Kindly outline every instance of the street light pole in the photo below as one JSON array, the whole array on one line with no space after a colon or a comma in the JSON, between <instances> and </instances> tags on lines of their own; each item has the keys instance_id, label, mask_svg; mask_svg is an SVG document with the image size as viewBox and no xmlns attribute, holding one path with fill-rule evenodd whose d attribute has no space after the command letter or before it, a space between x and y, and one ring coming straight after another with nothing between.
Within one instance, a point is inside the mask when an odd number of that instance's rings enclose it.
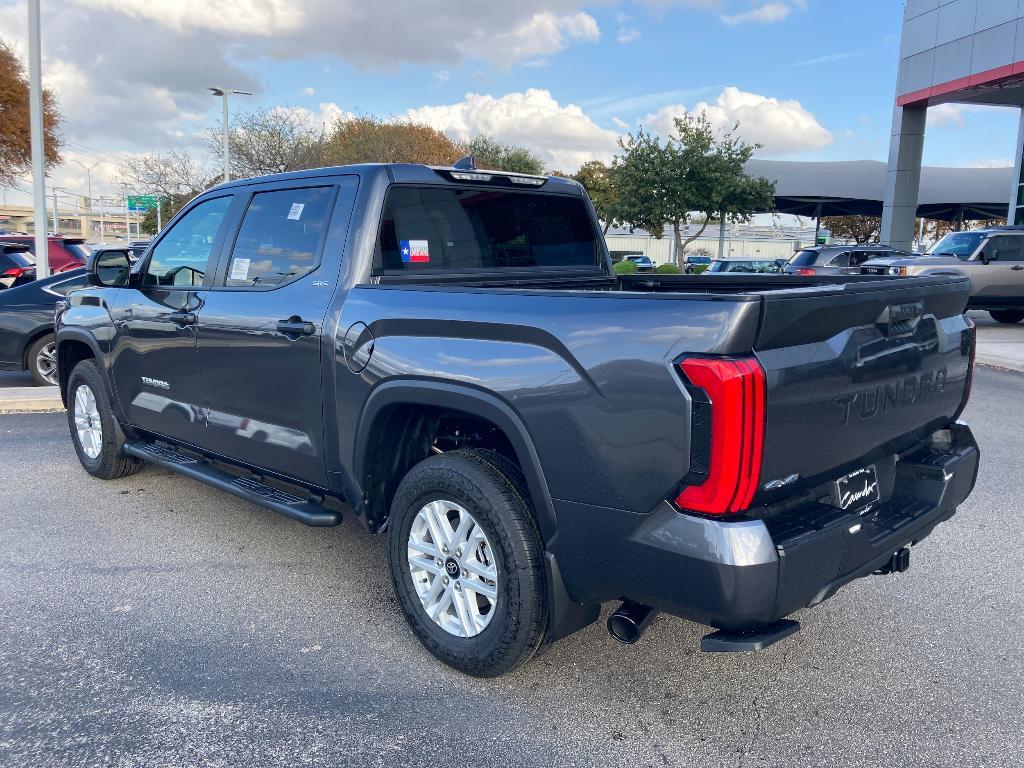
<instances>
[{"instance_id":1,"label":"street light pole","mask_svg":"<svg viewBox=\"0 0 1024 768\"><path fill-rule=\"evenodd\" d=\"M28 0L29 22L30 129L33 183L34 215L34 233L37 276L41 279L50 275L46 214L45 164L42 85L41 80L41 25L40 0Z\"/></svg>"},{"instance_id":2,"label":"street light pole","mask_svg":"<svg viewBox=\"0 0 1024 768\"><path fill-rule=\"evenodd\" d=\"M223 183L230 181L230 157L229 134L229 121L228 94L247 95L253 95L252 93L240 90L214 87L207 88L216 96L221 96L223 100L223 122L222 137L223 147L222 151L223 169Z\"/></svg>"},{"instance_id":3,"label":"street light pole","mask_svg":"<svg viewBox=\"0 0 1024 768\"><path fill-rule=\"evenodd\" d=\"M76 159L71 160L85 169L87 173L87 183L88 205L89 217L88 215L89 226L89 230L86 234L87 238L91 236L91 229L93 221L93 207L94 203L91 188L91 171L104 161L98 161L89 166ZM101 243L102 241L102 222L101 224Z\"/></svg>"}]
</instances>

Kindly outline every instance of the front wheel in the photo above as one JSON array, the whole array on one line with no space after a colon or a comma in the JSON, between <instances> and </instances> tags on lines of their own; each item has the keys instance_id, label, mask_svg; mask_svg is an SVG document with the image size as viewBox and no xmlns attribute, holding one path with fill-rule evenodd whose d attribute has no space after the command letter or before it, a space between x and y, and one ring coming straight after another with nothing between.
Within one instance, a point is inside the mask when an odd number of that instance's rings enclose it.
<instances>
[{"instance_id":1,"label":"front wheel","mask_svg":"<svg viewBox=\"0 0 1024 768\"><path fill-rule=\"evenodd\" d=\"M1006 324L1015 324L1024 319L1024 310L990 310L989 313L992 319L999 323Z\"/></svg>"},{"instance_id":2,"label":"front wheel","mask_svg":"<svg viewBox=\"0 0 1024 768\"><path fill-rule=\"evenodd\" d=\"M465 673L483 678L506 673L533 657L547 630L548 612L543 547L518 468L495 452L461 449L423 460L409 471L396 492L390 519L389 563L396 594L410 626L427 649L441 661Z\"/></svg>"},{"instance_id":3,"label":"front wheel","mask_svg":"<svg viewBox=\"0 0 1024 768\"><path fill-rule=\"evenodd\" d=\"M117 425L102 376L93 360L83 360L76 365L69 377L67 392L67 415L73 443L81 464L91 475L103 479L112 479L132 474L141 467L141 462L123 452L123 436Z\"/></svg>"}]
</instances>

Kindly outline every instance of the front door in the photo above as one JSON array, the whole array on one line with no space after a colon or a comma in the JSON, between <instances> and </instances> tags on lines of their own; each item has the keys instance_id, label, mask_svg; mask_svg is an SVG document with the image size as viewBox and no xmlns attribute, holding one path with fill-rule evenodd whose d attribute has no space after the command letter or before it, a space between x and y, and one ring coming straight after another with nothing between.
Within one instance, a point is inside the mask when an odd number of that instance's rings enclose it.
<instances>
[{"instance_id":1,"label":"front door","mask_svg":"<svg viewBox=\"0 0 1024 768\"><path fill-rule=\"evenodd\" d=\"M991 238L984 246L982 254L989 263L985 263L979 258L969 263L969 271L972 281L972 298L978 303L997 306L1024 306L1024 253L1021 248L1024 244L1024 237L1016 235L998 235Z\"/></svg>"},{"instance_id":2,"label":"front door","mask_svg":"<svg viewBox=\"0 0 1024 768\"><path fill-rule=\"evenodd\" d=\"M196 350L196 324L204 299L207 268L216 264L216 255L222 243L232 195L205 199L194 205L166 230L150 251L150 257L133 278L132 287L120 290L110 312L115 330L111 369L117 396L131 424L148 431L186 442L198 443L205 431L204 400Z\"/></svg>"},{"instance_id":3,"label":"front door","mask_svg":"<svg viewBox=\"0 0 1024 768\"><path fill-rule=\"evenodd\" d=\"M198 315L198 353L207 399L209 426L207 442L209 449L232 459L313 484L326 485L322 367L322 336L328 307L336 287L346 231L357 183L353 176L340 179L314 179L253 186L240 225Z\"/></svg>"}]
</instances>

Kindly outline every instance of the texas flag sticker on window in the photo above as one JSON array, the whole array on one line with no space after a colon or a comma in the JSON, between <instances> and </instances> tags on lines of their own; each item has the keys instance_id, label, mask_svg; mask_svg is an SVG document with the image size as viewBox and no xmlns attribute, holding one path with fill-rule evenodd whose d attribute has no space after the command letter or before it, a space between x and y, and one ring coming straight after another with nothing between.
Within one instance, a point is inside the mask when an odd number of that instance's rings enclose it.
<instances>
[{"instance_id":1,"label":"texas flag sticker on window","mask_svg":"<svg viewBox=\"0 0 1024 768\"><path fill-rule=\"evenodd\" d=\"M401 240L400 243L402 261L408 263L427 263L430 261L429 252L429 245L427 240Z\"/></svg>"}]
</instances>

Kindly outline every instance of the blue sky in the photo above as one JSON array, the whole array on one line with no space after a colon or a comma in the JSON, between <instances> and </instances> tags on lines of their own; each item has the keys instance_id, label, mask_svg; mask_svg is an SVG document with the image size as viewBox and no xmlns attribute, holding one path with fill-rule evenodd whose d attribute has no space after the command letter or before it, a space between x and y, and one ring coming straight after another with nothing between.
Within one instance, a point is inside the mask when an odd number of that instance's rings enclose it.
<instances>
[{"instance_id":1,"label":"blue sky","mask_svg":"<svg viewBox=\"0 0 1024 768\"><path fill-rule=\"evenodd\" d=\"M122 155L184 147L199 155L206 132L220 123L219 102L204 90L210 84L256 91L233 102L233 108L295 108L314 125L350 112L425 121L458 138L483 132L532 148L553 169L571 171L588 158L610 159L618 135L642 124L664 134L674 115L705 108L719 126L740 119L745 137L764 144L761 156L800 159L886 159L894 93L902 3L889 0L642 0L631 2L568 0L372 0L176 0L171 4L142 0L68 0L44 4L44 76L61 101L70 158L104 161L92 178L97 185L112 182ZM1018 125L1015 111L946 106L933 112L926 141L925 163L947 165L1010 165ZM24 0L0 0L0 34L24 49ZM61 182L71 189L84 183L84 171L70 162L61 171Z\"/></svg>"}]
</instances>

